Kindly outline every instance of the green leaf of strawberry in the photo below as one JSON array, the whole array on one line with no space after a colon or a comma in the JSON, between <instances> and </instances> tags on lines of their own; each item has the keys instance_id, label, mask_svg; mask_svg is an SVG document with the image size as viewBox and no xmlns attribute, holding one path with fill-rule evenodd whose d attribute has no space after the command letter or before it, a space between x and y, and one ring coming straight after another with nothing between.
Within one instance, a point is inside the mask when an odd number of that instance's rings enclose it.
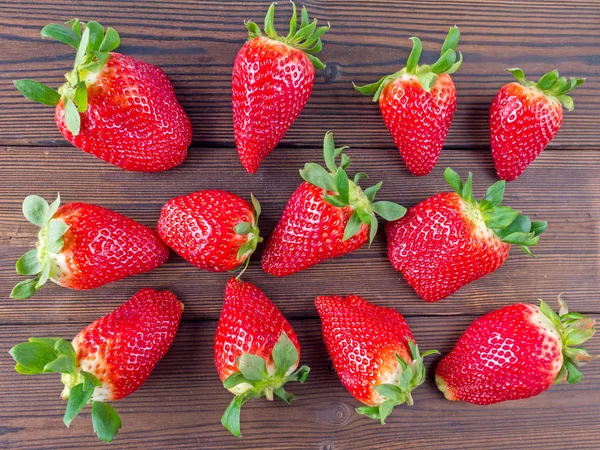
<instances>
[{"instance_id":1,"label":"green leaf of strawberry","mask_svg":"<svg viewBox=\"0 0 600 450\"><path fill-rule=\"evenodd\" d=\"M98 438L104 442L112 442L122 425L121 419L115 410L107 403L96 401L92 402L92 421L95 433L97 434Z\"/></svg>"}]
</instances>

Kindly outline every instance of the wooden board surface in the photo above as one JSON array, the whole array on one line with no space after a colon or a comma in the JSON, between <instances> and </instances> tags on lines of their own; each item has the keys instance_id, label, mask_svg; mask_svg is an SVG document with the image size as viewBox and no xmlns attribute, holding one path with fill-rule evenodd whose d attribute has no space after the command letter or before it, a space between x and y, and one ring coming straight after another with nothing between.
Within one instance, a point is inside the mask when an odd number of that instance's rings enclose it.
<instances>
[{"instance_id":1,"label":"wooden board surface","mask_svg":"<svg viewBox=\"0 0 600 450\"><path fill-rule=\"evenodd\" d=\"M232 60L245 38L243 19L261 20L269 2L233 1L34 2L29 0L0 2L0 317L0 448L77 448L100 447L92 433L89 410L66 429L61 420L64 405L58 398L60 387L57 377L31 378L15 375L7 349L32 334L71 337L89 322L113 309L143 286L172 289L187 306L175 344L143 389L115 405L125 424L112 446L116 448L167 448L430 449L600 448L600 372L597 362L584 367L584 380L576 386L558 386L533 399L483 407L449 402L436 390L431 369L426 384L415 393L415 407L397 408L384 427L354 413L357 402L345 391L330 367L313 304L316 294L358 294L379 305L394 306L406 316L421 347L448 351L473 318L506 304L543 298L554 306L557 293L564 292L571 308L600 319L600 182L597 177L600 165L599 94L600 3L592 1L543 2L481 1L477 2L307 1L310 14L332 24L322 57L330 68L318 75L310 102L281 144L254 176L247 174L238 162L231 129L230 78ZM300 181L297 170L307 161L321 162L321 139L327 128L335 132L338 144L349 145L354 167L385 183L378 197L408 206L447 188L441 173L449 165L463 175L474 171L475 194L481 195L496 178L488 146L487 109L498 88L512 78L502 69L517 65L535 77L556 67L565 74L590 77L574 95L576 110L568 114L556 139L524 175L507 186L506 203L550 225L531 259L515 247L502 269L432 306L419 299L387 261L383 232L370 247L283 279L269 276L259 267L260 249L244 278L261 287L289 319L299 335L304 362L313 368L306 385L289 387L299 398L292 407L256 400L245 405L242 415L244 439L233 439L218 421L231 396L218 381L212 358L212 340L228 275L201 272L175 256L157 270L91 291L75 292L49 285L32 300L17 302L7 298L11 287L18 281L13 262L35 242L35 231L19 213L23 196L35 193L51 199L59 190L64 201L97 202L153 227L167 199L205 188L223 188L247 197L252 191L262 202L261 231L266 237L274 227L286 202ZM10 81L28 76L58 86L74 55L66 46L40 40L38 31L45 23L72 18L95 19L120 31L123 51L165 69L194 125L194 141L187 161L177 169L162 174L128 174L67 145L54 126L52 110L23 100ZM427 178L408 175L374 104L351 89L351 81L369 82L398 69L410 51L408 36L419 35L425 44L424 58L433 58L449 25L461 27L465 65L454 77L458 91L458 110L438 166ZM275 22L282 30L290 6L281 1ZM593 354L600 354L600 337L588 345ZM429 360L429 370L440 359Z\"/></svg>"}]
</instances>

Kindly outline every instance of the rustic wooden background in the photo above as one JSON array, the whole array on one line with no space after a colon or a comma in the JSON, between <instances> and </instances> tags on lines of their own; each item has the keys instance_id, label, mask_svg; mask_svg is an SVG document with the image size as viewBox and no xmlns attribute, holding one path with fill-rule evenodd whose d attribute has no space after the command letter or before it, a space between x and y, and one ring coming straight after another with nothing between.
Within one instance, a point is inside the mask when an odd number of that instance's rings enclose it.
<instances>
[{"instance_id":1,"label":"rustic wooden background","mask_svg":"<svg viewBox=\"0 0 600 450\"><path fill-rule=\"evenodd\" d=\"M446 401L433 384L434 357L428 360L428 382L415 392L415 406L397 408L384 427L353 412L358 403L345 391L330 366L312 300L319 294L358 294L379 305L394 306L405 315L422 349L435 348L446 354L473 318L504 305L543 298L556 307L556 296L562 291L571 308L599 319L600 239L600 151L600 56L600 1L449 1L439 2L306 0L310 15L331 23L322 58L329 66L316 77L313 95L299 119L256 176L247 175L238 160L231 127L230 77L233 58L245 39L244 19L262 21L268 1L33 1L3 0L0 4L0 363L0 448L105 448L93 435L89 410L66 429L61 420L64 409L58 379L17 376L7 349L32 335L72 337L86 324L113 309L142 287L171 288L187 306L175 344L142 389L115 405L125 423L112 448L149 448L448 449L600 448L600 361L583 368L584 380L576 386L558 386L533 399L483 407ZM576 110L566 114L563 127L551 145L524 175L507 187L506 203L550 224L532 260L516 248L503 268L438 304L427 304L418 298L386 259L384 233L368 248L281 280L261 271L259 249L244 278L260 286L290 320L301 338L303 362L313 368L306 384L289 387L299 398L293 406L253 400L242 409L242 439L236 439L220 426L219 418L232 396L222 388L212 362L212 341L228 274L202 273L175 255L158 270L92 291L76 292L50 285L33 299L17 302L7 296L18 279L13 262L35 242L35 230L22 218L20 204L25 195L36 193L52 200L59 190L64 201L96 202L154 227L163 203L175 196L207 188L223 188L248 198L251 191L263 202L262 235L269 236L287 200L300 181L297 171L308 160L320 162L323 132L333 130L338 144L349 145L354 167L385 183L379 197L409 206L447 187L441 173L449 165L463 175L473 170L477 195L496 179L488 144L488 107L498 88L512 79L503 69L519 65L533 78L557 67L563 74L589 77L574 95ZM94 19L121 32L121 51L164 68L194 125L194 140L187 161L177 169L161 174L126 173L67 145L55 127L52 110L25 100L13 87L11 79L30 77L58 87L74 56L69 46L40 40L39 30L46 24L75 18ZM465 62L454 78L458 92L458 109L438 166L427 178L415 178L406 171L375 105L352 89L351 81L366 84L398 69L410 52L408 36L419 35L425 44L424 60L433 60L450 25L460 25ZM275 22L283 29L291 11L288 3L279 3ZM593 353L600 354L599 336L588 344Z\"/></svg>"}]
</instances>

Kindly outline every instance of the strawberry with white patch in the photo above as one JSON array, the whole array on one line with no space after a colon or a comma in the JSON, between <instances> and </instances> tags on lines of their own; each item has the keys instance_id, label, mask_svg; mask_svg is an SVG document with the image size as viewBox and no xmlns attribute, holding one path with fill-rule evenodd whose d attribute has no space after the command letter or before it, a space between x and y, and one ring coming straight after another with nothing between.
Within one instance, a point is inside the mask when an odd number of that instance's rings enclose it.
<instances>
[{"instance_id":1,"label":"strawberry with white patch","mask_svg":"<svg viewBox=\"0 0 600 450\"><path fill-rule=\"evenodd\" d=\"M183 305L174 294L168 291L157 291L150 289L142 289L130 299L112 312L87 326L70 342L57 338L32 338L11 348L10 353L17 363L15 370L22 374L60 373L64 388L62 398L68 401L63 421L67 427L87 404L92 404L92 420L95 432L102 441L111 442L121 427L121 420L116 412L108 402L125 398L143 385L157 364L164 356L174 340L183 310Z\"/></svg>"}]
</instances>

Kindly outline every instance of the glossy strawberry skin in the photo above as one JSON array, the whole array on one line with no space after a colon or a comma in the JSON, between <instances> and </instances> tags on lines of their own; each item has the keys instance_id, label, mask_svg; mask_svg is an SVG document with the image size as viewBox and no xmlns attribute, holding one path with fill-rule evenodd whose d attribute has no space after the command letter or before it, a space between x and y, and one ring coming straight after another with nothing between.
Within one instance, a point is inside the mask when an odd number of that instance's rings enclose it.
<instances>
[{"instance_id":1,"label":"glossy strawberry skin","mask_svg":"<svg viewBox=\"0 0 600 450\"><path fill-rule=\"evenodd\" d=\"M503 242L482 224L476 226L466 213L470 207L457 193L441 193L429 198L409 209L404 217L394 222L388 222L385 227L388 243L388 257L395 269L403 273L404 277L420 297L429 302L433 302L443 299L462 287L498 269L508 257L510 245Z\"/></svg>"},{"instance_id":2,"label":"glossy strawberry skin","mask_svg":"<svg viewBox=\"0 0 600 450\"><path fill-rule=\"evenodd\" d=\"M306 55L300 50L289 46L281 42L264 37L257 37L246 42L237 55L233 66L232 89L233 117L235 140L241 162L249 173L256 173L262 161L278 144L304 107L310 97L314 81L314 66Z\"/></svg>"},{"instance_id":3,"label":"glossy strawberry skin","mask_svg":"<svg viewBox=\"0 0 600 450\"><path fill-rule=\"evenodd\" d=\"M75 348L80 369L91 373L99 379L102 385L95 390L93 399L101 401L119 400L128 396L144 384L156 365L164 356L174 340L183 310L183 305L174 294L168 291L157 291L147 288L139 291L129 300L111 313L97 320L85 328L73 339L72 343Z\"/></svg>"},{"instance_id":4,"label":"glossy strawberry skin","mask_svg":"<svg viewBox=\"0 0 600 450\"><path fill-rule=\"evenodd\" d=\"M497 173L499 178L508 181L512 181L522 174L554 137L562 124L563 116L563 108L559 101L548 97L535 88L523 86L516 82L512 82L502 87L496 96L490 108L490 143Z\"/></svg>"},{"instance_id":5,"label":"glossy strawberry skin","mask_svg":"<svg viewBox=\"0 0 600 450\"><path fill-rule=\"evenodd\" d=\"M300 357L300 347L296 334L289 323L277 308L260 289L250 283L231 278L226 285L224 305L218 323L214 343L214 354L215 364L221 381L238 371L236 359L244 353L248 353L259 356L265 359L267 368L273 367L272 350L281 335L284 331L298 351L298 360L293 367L292 372L297 367Z\"/></svg>"},{"instance_id":6,"label":"glossy strawberry skin","mask_svg":"<svg viewBox=\"0 0 600 450\"><path fill-rule=\"evenodd\" d=\"M369 230L364 224L356 235L346 241L342 240L345 227L353 212L352 208L348 206L342 208L331 205L323 200L323 189L305 182L303 182L290 198L284 210L281 218L266 245L262 258L262 266L265 271L275 276L287 276L305 269L328 259L335 258L356 250L367 242Z\"/></svg>"},{"instance_id":7,"label":"glossy strawberry skin","mask_svg":"<svg viewBox=\"0 0 600 450\"><path fill-rule=\"evenodd\" d=\"M66 223L69 227L63 238L64 246L54 260L54 266L51 279L61 285L72 289L92 289L123 278L155 269L161 265L168 259L169 251L167 247L153 230L123 215L99 206L82 203L70 203L60 207L53 217Z\"/></svg>"},{"instance_id":8,"label":"glossy strawberry skin","mask_svg":"<svg viewBox=\"0 0 600 450\"><path fill-rule=\"evenodd\" d=\"M244 261L237 258L238 251L248 240L248 235L238 235L234 230L235 225L242 222L255 223L256 219L254 209L248 202L230 192L215 190L206 190L175 198L169 201L163 206L157 227L158 233L163 241L177 253L193 265L202 269L217 272L233 270Z\"/></svg>"},{"instance_id":9,"label":"glossy strawberry skin","mask_svg":"<svg viewBox=\"0 0 600 450\"><path fill-rule=\"evenodd\" d=\"M388 383L393 383L402 371L395 355L399 356L409 365L412 360L408 343L409 339L414 341L413 336L402 315L394 309L375 306L356 295L344 298L339 296L320 296L314 301L322 322L322 331L325 343L339 377L346 389L358 400L370 406L380 405L385 398L373 390L373 386Z\"/></svg>"},{"instance_id":10,"label":"glossy strawberry skin","mask_svg":"<svg viewBox=\"0 0 600 450\"><path fill-rule=\"evenodd\" d=\"M379 103L383 118L409 171L415 175L422 176L431 172L437 162L452 121L456 108L456 90L450 75L444 73L437 76L435 83L429 93L424 90L417 80L416 76L404 75L388 84L383 90L379 98Z\"/></svg>"},{"instance_id":11,"label":"glossy strawberry skin","mask_svg":"<svg viewBox=\"0 0 600 450\"><path fill-rule=\"evenodd\" d=\"M88 85L88 109L80 114L81 122L81 131L76 137L68 129L65 122L64 101L59 102L55 111L55 120L60 131L69 142L78 148L110 163L129 171L152 172L165 171L181 164L186 157L187 151L192 139L192 129L189 119L177 100L172 85L163 71L159 68L126 55L113 52L93 82Z\"/></svg>"},{"instance_id":12,"label":"glossy strawberry skin","mask_svg":"<svg viewBox=\"0 0 600 450\"><path fill-rule=\"evenodd\" d=\"M448 399L457 400L483 405L535 396L551 387L561 368L563 361L561 337L552 323L545 317L537 306L526 304L514 304L492 312L474 321L461 337L452 351L440 361L436 369L436 380Z\"/></svg>"}]
</instances>

